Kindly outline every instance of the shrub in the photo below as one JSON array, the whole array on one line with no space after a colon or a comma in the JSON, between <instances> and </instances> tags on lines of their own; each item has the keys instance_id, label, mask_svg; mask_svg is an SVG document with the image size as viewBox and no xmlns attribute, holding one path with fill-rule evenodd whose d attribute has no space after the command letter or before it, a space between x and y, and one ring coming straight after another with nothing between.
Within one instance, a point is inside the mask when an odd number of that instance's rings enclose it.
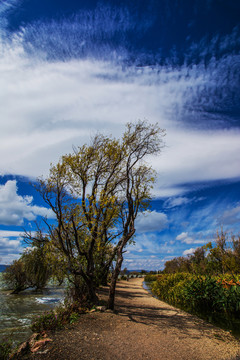
<instances>
[{"instance_id":1,"label":"shrub","mask_svg":"<svg viewBox=\"0 0 240 360\"><path fill-rule=\"evenodd\" d=\"M185 273L178 273L174 274L169 274L163 275L165 274L158 275L156 281L152 283L152 289L153 293L159 297L161 299L171 303L175 305L180 304L184 304L185 302L184 294L183 290L185 285L189 280L189 279L193 277L192 275Z\"/></svg>"},{"instance_id":2,"label":"shrub","mask_svg":"<svg viewBox=\"0 0 240 360\"><path fill-rule=\"evenodd\" d=\"M16 260L14 260L12 264L6 268L2 274L2 279L5 284L11 289L13 289L13 293L17 293L21 291L24 290L32 285L28 277L24 267L24 262L20 259Z\"/></svg>"},{"instance_id":3,"label":"shrub","mask_svg":"<svg viewBox=\"0 0 240 360\"><path fill-rule=\"evenodd\" d=\"M0 344L0 360L5 360L9 359L9 356L12 351L12 348L13 344L12 340L7 339L3 339L3 340Z\"/></svg>"},{"instance_id":4,"label":"shrub","mask_svg":"<svg viewBox=\"0 0 240 360\"><path fill-rule=\"evenodd\" d=\"M157 277L157 275L149 274L147 274L144 279L145 282L151 282L156 281Z\"/></svg>"},{"instance_id":5,"label":"shrub","mask_svg":"<svg viewBox=\"0 0 240 360\"><path fill-rule=\"evenodd\" d=\"M41 333L45 330L49 330L54 331L60 329L69 324L71 324L77 321L80 315L86 312L87 308L83 307L79 302L71 302L65 301L65 304L58 307L53 311L53 310L46 312L39 316L35 318L31 325L31 330L35 332Z\"/></svg>"},{"instance_id":6,"label":"shrub","mask_svg":"<svg viewBox=\"0 0 240 360\"><path fill-rule=\"evenodd\" d=\"M127 280L128 279L127 276L123 275L122 274L120 280Z\"/></svg>"},{"instance_id":7,"label":"shrub","mask_svg":"<svg viewBox=\"0 0 240 360\"><path fill-rule=\"evenodd\" d=\"M212 277L199 275L199 276L186 273L177 273L175 274L158 275L155 282L154 280L151 284L152 292L161 299L172 304L180 307L187 311L192 312L199 315L203 315L209 318L219 316L223 316L227 319L240 319L240 285L237 277L234 279L229 276L224 277Z\"/></svg>"},{"instance_id":8,"label":"shrub","mask_svg":"<svg viewBox=\"0 0 240 360\"><path fill-rule=\"evenodd\" d=\"M63 327L63 323L61 315L58 314L53 311L49 311L51 312L47 312L37 317L33 322L31 326L31 329L32 331L40 333L45 330L55 330Z\"/></svg>"},{"instance_id":9,"label":"shrub","mask_svg":"<svg viewBox=\"0 0 240 360\"><path fill-rule=\"evenodd\" d=\"M205 312L209 313L225 311L227 310L227 300L225 295L224 288L219 284L217 282L214 278L208 277L204 277L200 276L195 279L193 279L186 285L184 290L185 294L186 300L191 310L193 310L196 312Z\"/></svg>"},{"instance_id":10,"label":"shrub","mask_svg":"<svg viewBox=\"0 0 240 360\"><path fill-rule=\"evenodd\" d=\"M70 314L69 321L70 325L71 324L75 322L78 321L80 314L75 312L74 312Z\"/></svg>"}]
</instances>

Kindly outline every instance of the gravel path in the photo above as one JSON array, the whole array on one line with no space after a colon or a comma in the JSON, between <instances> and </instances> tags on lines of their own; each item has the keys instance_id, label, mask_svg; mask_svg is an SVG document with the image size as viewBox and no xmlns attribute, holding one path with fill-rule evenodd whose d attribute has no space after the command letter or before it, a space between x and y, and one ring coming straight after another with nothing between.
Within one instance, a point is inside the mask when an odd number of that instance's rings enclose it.
<instances>
[{"instance_id":1,"label":"gravel path","mask_svg":"<svg viewBox=\"0 0 240 360\"><path fill-rule=\"evenodd\" d=\"M142 279L132 279L127 282L122 281L118 283L116 301L116 313L108 312L94 312L83 315L78 323L66 330L57 332L50 337L54 340L41 349L42 354L33 354L29 359L62 360L137 360L145 359L162 360L240 360L240 343L227 332L213 326L195 317L152 297L142 286ZM103 289L100 297L105 298L107 294L107 289Z\"/></svg>"}]
</instances>

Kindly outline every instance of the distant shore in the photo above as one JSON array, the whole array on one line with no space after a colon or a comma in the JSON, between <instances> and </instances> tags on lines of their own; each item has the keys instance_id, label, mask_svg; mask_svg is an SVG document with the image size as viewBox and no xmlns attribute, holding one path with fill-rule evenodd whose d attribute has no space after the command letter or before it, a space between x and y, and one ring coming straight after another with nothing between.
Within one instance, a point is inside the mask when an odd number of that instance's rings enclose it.
<instances>
[{"instance_id":1,"label":"distant shore","mask_svg":"<svg viewBox=\"0 0 240 360\"><path fill-rule=\"evenodd\" d=\"M0 273L4 271L9 265L0 264Z\"/></svg>"}]
</instances>

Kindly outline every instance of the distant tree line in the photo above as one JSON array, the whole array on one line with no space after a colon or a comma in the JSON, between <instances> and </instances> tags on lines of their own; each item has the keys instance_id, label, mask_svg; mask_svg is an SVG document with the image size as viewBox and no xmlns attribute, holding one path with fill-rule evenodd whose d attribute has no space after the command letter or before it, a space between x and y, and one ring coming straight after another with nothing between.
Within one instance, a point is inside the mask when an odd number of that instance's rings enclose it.
<instances>
[{"instance_id":1,"label":"distant tree line","mask_svg":"<svg viewBox=\"0 0 240 360\"><path fill-rule=\"evenodd\" d=\"M166 262L163 273L178 273L183 272L196 274L217 275L229 273L230 274L240 274L240 236L230 235L222 229L217 233L216 239L214 242L210 242L203 246L197 248L192 254L187 257L176 257Z\"/></svg>"}]
</instances>

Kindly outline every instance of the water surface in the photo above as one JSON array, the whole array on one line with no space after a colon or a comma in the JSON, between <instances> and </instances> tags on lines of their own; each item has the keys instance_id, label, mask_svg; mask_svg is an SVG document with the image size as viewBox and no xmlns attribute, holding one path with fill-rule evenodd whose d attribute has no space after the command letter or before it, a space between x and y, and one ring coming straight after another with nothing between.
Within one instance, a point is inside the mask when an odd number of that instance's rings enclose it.
<instances>
[{"instance_id":1,"label":"water surface","mask_svg":"<svg viewBox=\"0 0 240 360\"><path fill-rule=\"evenodd\" d=\"M11 294L11 291L4 289L2 284L0 281L0 342L7 338L11 337L15 343L25 341L32 333L29 327L33 318L34 317L48 310L52 309L60 303L64 298L64 288L51 285L40 293L37 293L32 290L27 290L17 295L15 294Z\"/></svg>"}]
</instances>

